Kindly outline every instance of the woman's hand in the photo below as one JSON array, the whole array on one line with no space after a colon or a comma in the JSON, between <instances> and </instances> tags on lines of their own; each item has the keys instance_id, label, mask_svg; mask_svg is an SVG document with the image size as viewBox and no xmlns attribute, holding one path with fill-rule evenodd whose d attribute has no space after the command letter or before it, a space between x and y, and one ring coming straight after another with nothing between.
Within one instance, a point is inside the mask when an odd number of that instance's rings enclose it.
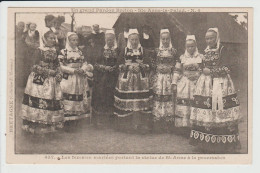
<instances>
[{"instance_id":1,"label":"woman's hand","mask_svg":"<svg viewBox=\"0 0 260 173\"><path fill-rule=\"evenodd\" d=\"M119 67L121 71L126 71L127 70L127 66L125 64L121 64Z\"/></svg>"},{"instance_id":2,"label":"woman's hand","mask_svg":"<svg viewBox=\"0 0 260 173\"><path fill-rule=\"evenodd\" d=\"M74 72L74 74L79 74L79 69L75 69Z\"/></svg>"},{"instance_id":3,"label":"woman's hand","mask_svg":"<svg viewBox=\"0 0 260 173\"><path fill-rule=\"evenodd\" d=\"M37 65L34 66L34 71L39 74L41 75L45 72L43 68Z\"/></svg>"},{"instance_id":4,"label":"woman's hand","mask_svg":"<svg viewBox=\"0 0 260 173\"><path fill-rule=\"evenodd\" d=\"M37 65L33 65L31 69L33 72L38 72L38 66Z\"/></svg>"},{"instance_id":5,"label":"woman's hand","mask_svg":"<svg viewBox=\"0 0 260 173\"><path fill-rule=\"evenodd\" d=\"M104 70L104 66L99 64L95 64L94 67L95 69L99 71L103 71ZM88 69L87 71L89 71Z\"/></svg>"},{"instance_id":6,"label":"woman's hand","mask_svg":"<svg viewBox=\"0 0 260 173\"><path fill-rule=\"evenodd\" d=\"M145 65L141 62L143 62L143 60L137 59L136 58L136 62L140 64L140 65L142 64Z\"/></svg>"},{"instance_id":7,"label":"woman's hand","mask_svg":"<svg viewBox=\"0 0 260 173\"><path fill-rule=\"evenodd\" d=\"M40 68L41 73L40 71L41 75L42 75L47 78L49 76L49 72L48 69L44 68Z\"/></svg>"},{"instance_id":8,"label":"woman's hand","mask_svg":"<svg viewBox=\"0 0 260 173\"><path fill-rule=\"evenodd\" d=\"M115 71L117 68L117 66L114 66L110 68L112 69L110 70Z\"/></svg>"},{"instance_id":9,"label":"woman's hand","mask_svg":"<svg viewBox=\"0 0 260 173\"><path fill-rule=\"evenodd\" d=\"M141 63L140 62L140 67L143 68L147 68L148 66L148 65Z\"/></svg>"},{"instance_id":10,"label":"woman's hand","mask_svg":"<svg viewBox=\"0 0 260 173\"><path fill-rule=\"evenodd\" d=\"M88 64L86 70L87 71L92 72L94 69L94 67L90 64Z\"/></svg>"},{"instance_id":11,"label":"woman's hand","mask_svg":"<svg viewBox=\"0 0 260 173\"><path fill-rule=\"evenodd\" d=\"M143 64L143 62L141 67L147 72L151 70L151 69L150 65L146 64Z\"/></svg>"},{"instance_id":12,"label":"woman's hand","mask_svg":"<svg viewBox=\"0 0 260 173\"><path fill-rule=\"evenodd\" d=\"M210 73L210 69L209 68L205 68L204 67L203 72L205 75L209 75Z\"/></svg>"},{"instance_id":13,"label":"woman's hand","mask_svg":"<svg viewBox=\"0 0 260 173\"><path fill-rule=\"evenodd\" d=\"M74 71L74 75L75 74L81 75L84 74L84 70L77 68L79 69L75 69Z\"/></svg>"},{"instance_id":14,"label":"woman's hand","mask_svg":"<svg viewBox=\"0 0 260 173\"><path fill-rule=\"evenodd\" d=\"M84 73L85 73L83 69L78 69L78 74L80 75L84 75Z\"/></svg>"},{"instance_id":15,"label":"woman's hand","mask_svg":"<svg viewBox=\"0 0 260 173\"><path fill-rule=\"evenodd\" d=\"M109 72L113 72L115 70L115 66L111 67L109 67Z\"/></svg>"},{"instance_id":16,"label":"woman's hand","mask_svg":"<svg viewBox=\"0 0 260 173\"><path fill-rule=\"evenodd\" d=\"M105 68L105 71L110 71L111 69L111 67L107 66L103 67Z\"/></svg>"},{"instance_id":17,"label":"woman's hand","mask_svg":"<svg viewBox=\"0 0 260 173\"><path fill-rule=\"evenodd\" d=\"M54 77L55 75L56 77L57 72L54 70L49 70L49 75Z\"/></svg>"}]
</instances>

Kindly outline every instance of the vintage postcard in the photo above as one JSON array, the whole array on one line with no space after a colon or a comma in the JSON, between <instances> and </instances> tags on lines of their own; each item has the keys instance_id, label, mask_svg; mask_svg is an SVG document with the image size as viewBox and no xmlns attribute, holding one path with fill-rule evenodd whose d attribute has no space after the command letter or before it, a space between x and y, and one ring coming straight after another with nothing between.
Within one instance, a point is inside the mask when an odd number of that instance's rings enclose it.
<instances>
[{"instance_id":1,"label":"vintage postcard","mask_svg":"<svg viewBox=\"0 0 260 173\"><path fill-rule=\"evenodd\" d=\"M165 8L129 7L59 7L14 7L8 7L7 46L7 71L6 156L7 164L212 164L252 164L252 75L253 43L253 8L193 8L169 7Z\"/></svg>"}]
</instances>

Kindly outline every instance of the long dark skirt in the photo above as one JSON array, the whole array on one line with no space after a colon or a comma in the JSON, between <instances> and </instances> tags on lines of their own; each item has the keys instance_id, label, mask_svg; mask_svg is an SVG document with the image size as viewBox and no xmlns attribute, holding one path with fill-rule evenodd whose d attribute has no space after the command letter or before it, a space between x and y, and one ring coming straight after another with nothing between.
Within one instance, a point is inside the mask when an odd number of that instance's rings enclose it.
<instances>
[{"instance_id":1,"label":"long dark skirt","mask_svg":"<svg viewBox=\"0 0 260 173\"><path fill-rule=\"evenodd\" d=\"M168 120L166 120L166 118L155 119L154 117L152 127L152 131L155 133L169 133L173 131L174 131L174 121Z\"/></svg>"},{"instance_id":2,"label":"long dark skirt","mask_svg":"<svg viewBox=\"0 0 260 173\"><path fill-rule=\"evenodd\" d=\"M115 87L117 80L117 73L116 71L112 72L99 72L101 71L94 70L94 77L92 95L92 99L91 103L92 107L92 120L95 126L99 128L115 127L114 126L114 95Z\"/></svg>"},{"instance_id":3,"label":"long dark skirt","mask_svg":"<svg viewBox=\"0 0 260 173\"><path fill-rule=\"evenodd\" d=\"M26 82L28 78L29 74L30 75L32 67L36 64L36 60L40 57L36 57L36 54L37 50L33 48L31 48L27 46L26 48L25 46L24 59L23 67L20 68L23 68L23 82L24 80L23 86L26 86Z\"/></svg>"},{"instance_id":4,"label":"long dark skirt","mask_svg":"<svg viewBox=\"0 0 260 173\"><path fill-rule=\"evenodd\" d=\"M92 121L95 127L100 129L109 128L115 128L116 124L115 123L115 116L112 111L104 112L99 112L93 109L92 112Z\"/></svg>"}]
</instances>

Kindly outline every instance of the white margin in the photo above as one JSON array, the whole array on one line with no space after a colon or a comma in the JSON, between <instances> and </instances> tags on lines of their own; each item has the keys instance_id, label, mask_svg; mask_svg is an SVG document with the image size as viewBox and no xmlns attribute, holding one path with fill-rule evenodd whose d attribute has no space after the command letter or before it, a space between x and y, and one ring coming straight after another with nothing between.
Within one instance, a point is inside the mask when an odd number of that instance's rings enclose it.
<instances>
[{"instance_id":1,"label":"white margin","mask_svg":"<svg viewBox=\"0 0 260 173\"><path fill-rule=\"evenodd\" d=\"M0 108L1 148L0 152L1 154L1 168L0 172L5 173L26 173L30 172L45 173L53 172L57 173L78 172L76 173L87 172L109 172L113 173L120 172L130 173L139 172L147 172L151 173L156 172L183 172L193 173L197 172L201 173L205 172L210 173L230 172L241 173L254 173L259 172L260 168L260 139L259 135L260 129L260 113L258 100L260 97L260 86L259 77L255 77L260 73L260 54L258 50L260 46L260 1L256 0L179 0L173 1L127 1L101 1L95 2L91 1L71 2L67 1L63 2L49 2L45 1L37 2L1 2L0 5L0 41L0 79L1 83L0 94L1 99L0 102L1 110ZM254 32L253 47L254 52L253 55L253 67L254 71L253 76L253 104L253 165L202 165L198 166L194 165L143 165L133 165L129 166L125 165L51 165L8 165L5 161L5 154L6 142L5 138L6 124L6 64L7 46L6 48L7 38L7 8L11 6L16 7L20 6L23 7L35 7L39 6L50 7L76 7L83 6L94 7L98 6L103 7L136 7L140 6L145 7L166 7L170 6L177 7L253 7L254 11L253 18L254 18L253 27Z\"/></svg>"}]
</instances>

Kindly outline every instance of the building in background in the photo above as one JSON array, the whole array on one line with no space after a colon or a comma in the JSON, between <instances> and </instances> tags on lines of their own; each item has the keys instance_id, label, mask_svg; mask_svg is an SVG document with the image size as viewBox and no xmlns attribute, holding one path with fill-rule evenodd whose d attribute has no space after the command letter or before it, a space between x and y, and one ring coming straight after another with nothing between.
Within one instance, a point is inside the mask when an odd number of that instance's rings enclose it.
<instances>
[{"instance_id":1,"label":"building in background","mask_svg":"<svg viewBox=\"0 0 260 173\"><path fill-rule=\"evenodd\" d=\"M142 26L146 24L151 26L154 37L155 47L158 47L159 43L159 37L160 29L165 28L169 28L172 38L173 46L178 50L179 54L184 53L185 45L185 39L188 34L196 35L196 39L198 44L197 46L200 52L203 53L206 46L205 38L205 34L208 28L215 27L219 29L221 41L224 46L228 47L230 55L230 60L234 65L235 70L232 73L233 78L241 78L246 79L247 73L247 69L248 55L248 35L247 31L244 27L234 20L234 18L228 13L215 13L211 12L207 13L206 12L200 13L179 13L122 13L118 18L113 27L115 30L116 35L123 31L123 28L127 22L131 28L137 28L140 33L142 32Z\"/></svg>"}]
</instances>

